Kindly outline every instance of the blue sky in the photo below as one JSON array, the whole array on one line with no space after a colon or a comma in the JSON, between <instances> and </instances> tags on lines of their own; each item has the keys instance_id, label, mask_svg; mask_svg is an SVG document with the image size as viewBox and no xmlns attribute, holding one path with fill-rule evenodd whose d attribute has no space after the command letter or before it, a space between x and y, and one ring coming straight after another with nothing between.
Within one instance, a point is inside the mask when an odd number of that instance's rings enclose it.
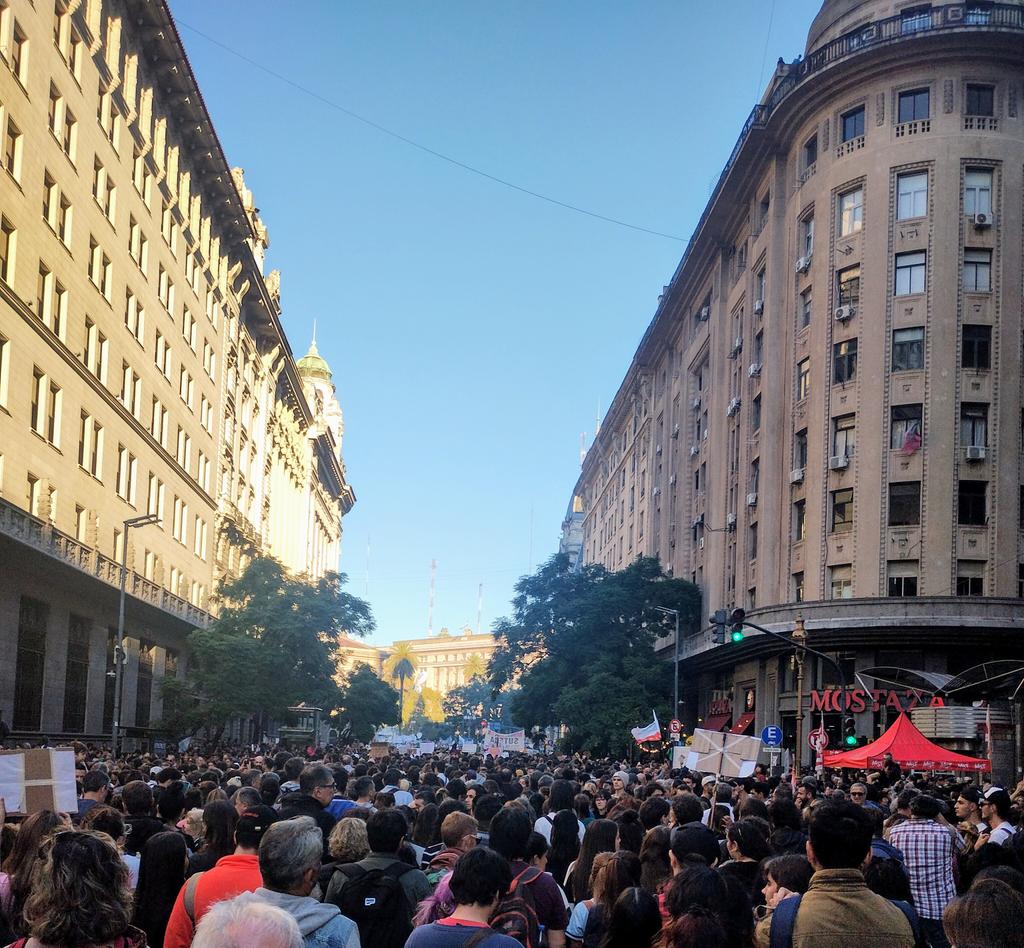
<instances>
[{"instance_id":1,"label":"blue sky","mask_svg":"<svg viewBox=\"0 0 1024 948\"><path fill-rule=\"evenodd\" d=\"M367 3L171 0L182 36L230 163L242 166L272 239L267 266L281 269L283 321L297 357L305 353L315 318L320 351L330 362L346 420L345 459L358 504L345 519L341 568L378 617L377 643L426 633L431 559L438 559L434 629L476 625L478 583L484 583L483 626L508 612L514 581L557 549L560 525L579 470L580 433L592 438L598 406L606 410L684 244L598 221L495 184L388 137L208 42L192 26L315 93L437 151L556 199L667 234L689 237L741 126L779 58L800 54L818 0L730 0L726 3L666 2Z\"/></svg>"}]
</instances>

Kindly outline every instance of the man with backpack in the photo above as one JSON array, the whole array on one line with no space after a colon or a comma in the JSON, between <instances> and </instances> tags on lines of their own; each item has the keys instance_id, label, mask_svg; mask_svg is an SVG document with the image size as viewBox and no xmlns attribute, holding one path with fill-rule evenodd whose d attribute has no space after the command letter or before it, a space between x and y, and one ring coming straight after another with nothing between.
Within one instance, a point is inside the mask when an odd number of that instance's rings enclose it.
<instances>
[{"instance_id":1,"label":"man with backpack","mask_svg":"<svg viewBox=\"0 0 1024 948\"><path fill-rule=\"evenodd\" d=\"M892 902L868 889L860 868L869 860L873 834L873 820L864 808L847 801L823 804L816 808L810 821L806 855L815 870L808 891L801 896L780 888L775 904L756 928L756 943L761 948L810 948L814 946L855 944L859 948L913 948L920 938L920 922L913 908L908 903Z\"/></svg>"},{"instance_id":2,"label":"man with backpack","mask_svg":"<svg viewBox=\"0 0 1024 948\"><path fill-rule=\"evenodd\" d=\"M441 840L445 847L431 860L426 872L427 880L434 888L442 877L452 870L462 855L476 846L478 829L476 820L467 814L459 812L454 812L447 815L441 825Z\"/></svg>"},{"instance_id":3,"label":"man with backpack","mask_svg":"<svg viewBox=\"0 0 1024 948\"><path fill-rule=\"evenodd\" d=\"M412 931L412 917L418 902L430 895L431 887L424 873L399 858L398 852L408 832L406 818L399 809L390 808L372 813L367 822L367 833L371 854L358 862L337 866L328 885L325 900L338 906L343 914L357 923L362 944L374 948L401 948Z\"/></svg>"},{"instance_id":4,"label":"man with backpack","mask_svg":"<svg viewBox=\"0 0 1024 948\"><path fill-rule=\"evenodd\" d=\"M489 925L513 879L508 861L497 853L485 847L477 847L462 855L457 862L448 883L456 907L450 916L415 929L406 944L408 948L522 948L522 941L497 932ZM451 814L450 819L461 814Z\"/></svg>"},{"instance_id":5,"label":"man with backpack","mask_svg":"<svg viewBox=\"0 0 1024 948\"><path fill-rule=\"evenodd\" d=\"M560 888L552 876L526 863L527 850L534 821L524 808L516 804L511 804L502 809L492 820L490 834L490 846L510 863L512 879L508 893L501 900L491 919L492 928L517 939L527 948L538 948L540 928L546 932L548 948L564 948L567 912Z\"/></svg>"}]
</instances>

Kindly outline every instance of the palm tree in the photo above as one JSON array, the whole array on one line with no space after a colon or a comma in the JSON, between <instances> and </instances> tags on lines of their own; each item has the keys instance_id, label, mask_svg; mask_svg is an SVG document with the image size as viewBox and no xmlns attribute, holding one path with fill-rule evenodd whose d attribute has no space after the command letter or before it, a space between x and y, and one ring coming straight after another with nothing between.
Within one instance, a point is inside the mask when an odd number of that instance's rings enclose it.
<instances>
[{"instance_id":1,"label":"palm tree","mask_svg":"<svg viewBox=\"0 0 1024 948\"><path fill-rule=\"evenodd\" d=\"M411 645L407 643L401 643L396 646L389 656L384 666L385 672L391 679L398 678L400 695L400 726L404 724L404 690L406 679L410 678L415 674L416 664Z\"/></svg>"},{"instance_id":2,"label":"palm tree","mask_svg":"<svg viewBox=\"0 0 1024 948\"><path fill-rule=\"evenodd\" d=\"M487 666L483 656L478 653L473 653L467 658L465 668L465 675L467 683L478 677L483 677L487 670Z\"/></svg>"}]
</instances>

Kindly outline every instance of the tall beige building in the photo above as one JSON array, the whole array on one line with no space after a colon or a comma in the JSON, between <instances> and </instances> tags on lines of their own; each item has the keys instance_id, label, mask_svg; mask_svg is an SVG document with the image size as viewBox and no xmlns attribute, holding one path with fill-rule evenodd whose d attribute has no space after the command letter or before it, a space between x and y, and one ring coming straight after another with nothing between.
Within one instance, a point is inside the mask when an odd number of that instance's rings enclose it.
<instances>
[{"instance_id":1,"label":"tall beige building","mask_svg":"<svg viewBox=\"0 0 1024 948\"><path fill-rule=\"evenodd\" d=\"M745 127L588 454L573 494L584 500L583 558L617 570L639 554L658 555L668 570L701 586L705 612L741 605L757 623L788 630L798 612L806 619L811 644L835 654L849 673L883 665L943 676L988 659L1020 655L1014 640L1024 626L1021 340L1024 5L1013 3L897 3L890 0L829 0L811 25L805 56L780 66ZM749 634L741 645L713 646L708 632L694 631L682 642L685 719L743 731L780 721L791 745L797 712L794 673L788 654L763 636ZM861 734L874 735L897 710L885 690L856 715ZM804 710L836 684L830 669L809 663ZM904 705L916 698L897 688Z\"/></svg>"},{"instance_id":2,"label":"tall beige building","mask_svg":"<svg viewBox=\"0 0 1024 948\"><path fill-rule=\"evenodd\" d=\"M2 0L0 8L0 521L0 711L17 734L109 735L120 563L128 563L127 650L122 722L140 739L161 715L160 678L184 674L183 643L189 630L210 620L210 594L257 553L272 553L292 571L318 576L338 565L342 516L355 503L342 460L342 418L328 366L314 348L297 363L281 326L280 274L263 272L268 236L239 170L228 166L166 3L132 0ZM126 544L124 521L151 513L160 523L130 529Z\"/></svg>"}]
</instances>

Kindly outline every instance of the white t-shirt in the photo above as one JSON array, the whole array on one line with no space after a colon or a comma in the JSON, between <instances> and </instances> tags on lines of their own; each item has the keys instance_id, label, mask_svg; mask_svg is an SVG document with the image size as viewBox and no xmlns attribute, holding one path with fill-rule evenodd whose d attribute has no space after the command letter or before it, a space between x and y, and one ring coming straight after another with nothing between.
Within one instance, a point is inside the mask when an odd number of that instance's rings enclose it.
<instances>
[{"instance_id":1,"label":"white t-shirt","mask_svg":"<svg viewBox=\"0 0 1024 948\"><path fill-rule=\"evenodd\" d=\"M1015 827L1011 824L1007 822L1003 822L994 828L990 835L989 842L1001 845L1007 845L1016 831Z\"/></svg>"},{"instance_id":2,"label":"white t-shirt","mask_svg":"<svg viewBox=\"0 0 1024 948\"><path fill-rule=\"evenodd\" d=\"M549 844L551 843L551 833L553 825L553 817L546 815L537 819L534 826L534 830L542 835ZM580 842L582 842L585 832L585 826L581 821L577 820L578 824L578 833Z\"/></svg>"}]
</instances>

